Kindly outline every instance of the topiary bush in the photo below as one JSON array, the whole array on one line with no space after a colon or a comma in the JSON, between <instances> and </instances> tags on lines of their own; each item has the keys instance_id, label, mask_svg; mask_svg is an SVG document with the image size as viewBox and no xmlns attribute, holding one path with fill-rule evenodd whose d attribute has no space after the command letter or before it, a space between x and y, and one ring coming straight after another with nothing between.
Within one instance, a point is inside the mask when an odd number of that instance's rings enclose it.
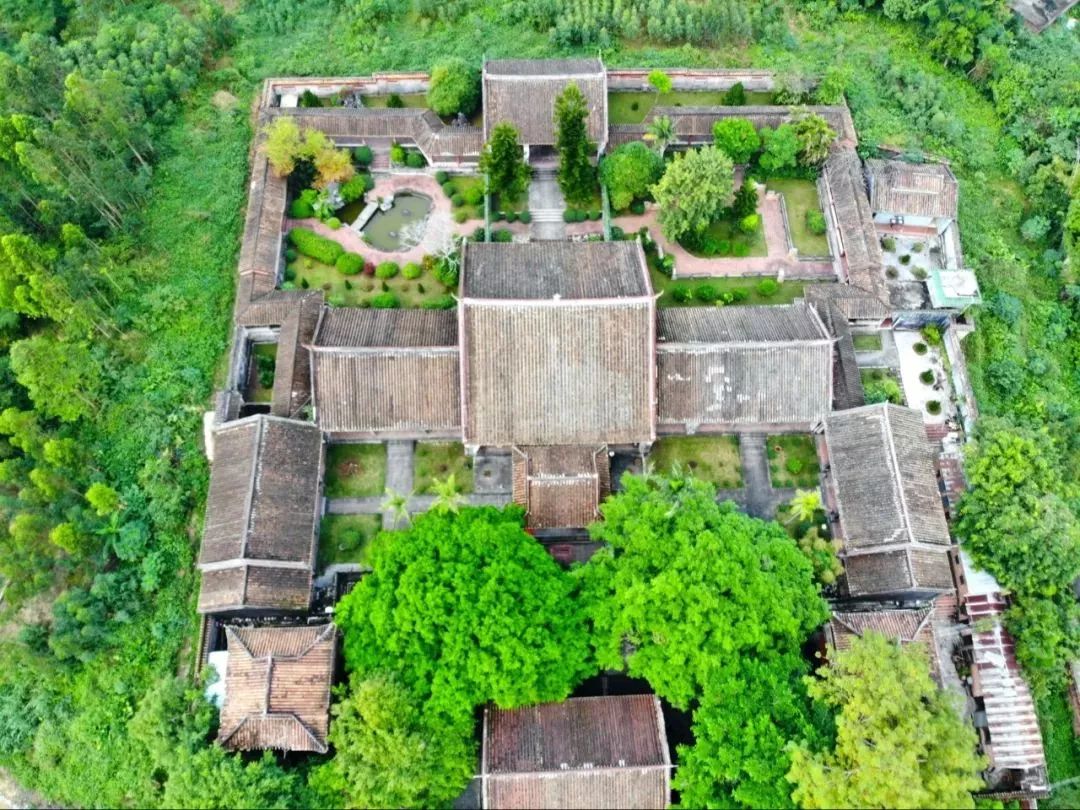
<instances>
[{"instance_id":1,"label":"topiary bush","mask_svg":"<svg viewBox=\"0 0 1080 810\"><path fill-rule=\"evenodd\" d=\"M931 370L924 370L919 376L920 381L927 385L932 385L935 381L935 373Z\"/></svg>"},{"instance_id":2,"label":"topiary bush","mask_svg":"<svg viewBox=\"0 0 1080 810\"><path fill-rule=\"evenodd\" d=\"M327 219L325 224L332 230L336 230L340 228L342 223L340 219L336 217L332 216Z\"/></svg>"},{"instance_id":3,"label":"topiary bush","mask_svg":"<svg viewBox=\"0 0 1080 810\"><path fill-rule=\"evenodd\" d=\"M775 295L780 290L780 285L776 279L770 278L764 278L757 283L756 288L758 295L764 298L769 298Z\"/></svg>"},{"instance_id":4,"label":"topiary bush","mask_svg":"<svg viewBox=\"0 0 1080 810\"><path fill-rule=\"evenodd\" d=\"M453 213L453 219L456 223L460 224L466 222L468 219L468 212L464 209L459 209Z\"/></svg>"},{"instance_id":5,"label":"topiary bush","mask_svg":"<svg viewBox=\"0 0 1080 810\"><path fill-rule=\"evenodd\" d=\"M714 285L706 283L700 285L695 289L693 294L695 298L703 303L713 303L719 299L720 293Z\"/></svg>"},{"instance_id":6,"label":"topiary bush","mask_svg":"<svg viewBox=\"0 0 1080 810\"><path fill-rule=\"evenodd\" d=\"M448 173L443 170L436 171L434 176L436 181L440 186L446 184L449 178Z\"/></svg>"},{"instance_id":7,"label":"topiary bush","mask_svg":"<svg viewBox=\"0 0 1080 810\"><path fill-rule=\"evenodd\" d=\"M937 415L941 413L942 407L941 403L936 400L931 400L926 403L926 408L928 413L932 415Z\"/></svg>"},{"instance_id":8,"label":"topiary bush","mask_svg":"<svg viewBox=\"0 0 1080 810\"><path fill-rule=\"evenodd\" d=\"M451 197L451 202L452 206L458 208L462 207L465 203L465 199L462 194L456 193Z\"/></svg>"},{"instance_id":9,"label":"topiary bush","mask_svg":"<svg viewBox=\"0 0 1080 810\"><path fill-rule=\"evenodd\" d=\"M315 232L304 228L294 228L289 232L288 239L300 253L323 263L333 265L345 250L338 243Z\"/></svg>"},{"instance_id":10,"label":"topiary bush","mask_svg":"<svg viewBox=\"0 0 1080 810\"><path fill-rule=\"evenodd\" d=\"M374 156L371 148L365 144L354 148L352 153L354 162L362 166L367 166L371 164Z\"/></svg>"},{"instance_id":11,"label":"topiary bush","mask_svg":"<svg viewBox=\"0 0 1080 810\"><path fill-rule=\"evenodd\" d=\"M408 167L416 169L424 168L426 166L427 162L422 153L418 151L409 151L406 155L405 162Z\"/></svg>"},{"instance_id":12,"label":"topiary bush","mask_svg":"<svg viewBox=\"0 0 1080 810\"><path fill-rule=\"evenodd\" d=\"M399 307L399 301L396 295L390 292L384 292L373 296L370 300L370 306L374 308L383 309L394 309Z\"/></svg>"},{"instance_id":13,"label":"topiary bush","mask_svg":"<svg viewBox=\"0 0 1080 810\"><path fill-rule=\"evenodd\" d=\"M807 210L805 218L806 227L812 234L819 235L825 234L827 227L825 216L821 211L815 210Z\"/></svg>"},{"instance_id":14,"label":"topiary bush","mask_svg":"<svg viewBox=\"0 0 1080 810\"><path fill-rule=\"evenodd\" d=\"M375 270L375 277L382 279L387 279L392 278L397 275L400 269L399 265L396 262L390 261L379 263Z\"/></svg>"},{"instance_id":15,"label":"topiary bush","mask_svg":"<svg viewBox=\"0 0 1080 810\"><path fill-rule=\"evenodd\" d=\"M421 306L425 309L431 309L442 310L455 308L457 303L454 297L448 293L423 302Z\"/></svg>"},{"instance_id":16,"label":"topiary bush","mask_svg":"<svg viewBox=\"0 0 1080 810\"><path fill-rule=\"evenodd\" d=\"M289 212L290 218L297 219L304 219L314 217L314 209L310 202L302 198L297 198L290 203Z\"/></svg>"},{"instance_id":17,"label":"topiary bush","mask_svg":"<svg viewBox=\"0 0 1080 810\"><path fill-rule=\"evenodd\" d=\"M345 252L335 261L335 266L338 271L347 276L356 275L363 269L364 263L363 257L357 254L349 252Z\"/></svg>"},{"instance_id":18,"label":"topiary bush","mask_svg":"<svg viewBox=\"0 0 1080 810\"><path fill-rule=\"evenodd\" d=\"M423 272L422 268L419 264L412 262L408 262L402 268L402 274L405 279L410 280L414 280L420 277Z\"/></svg>"}]
</instances>

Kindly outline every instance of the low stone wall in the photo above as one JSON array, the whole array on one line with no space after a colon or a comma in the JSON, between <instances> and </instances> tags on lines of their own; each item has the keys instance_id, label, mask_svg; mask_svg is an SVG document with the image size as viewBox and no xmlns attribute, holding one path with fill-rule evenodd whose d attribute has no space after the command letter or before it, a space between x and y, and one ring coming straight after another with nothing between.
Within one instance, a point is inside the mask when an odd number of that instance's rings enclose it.
<instances>
[{"instance_id":1,"label":"low stone wall","mask_svg":"<svg viewBox=\"0 0 1080 810\"><path fill-rule=\"evenodd\" d=\"M702 90L725 91L740 82L746 90L761 91L771 91L774 87L775 74L771 71L747 69L690 69L670 68L663 71L671 78L673 89L683 91ZM651 69L643 68L609 68L607 72L608 87L609 91L649 91L653 89L646 79Z\"/></svg>"}]
</instances>

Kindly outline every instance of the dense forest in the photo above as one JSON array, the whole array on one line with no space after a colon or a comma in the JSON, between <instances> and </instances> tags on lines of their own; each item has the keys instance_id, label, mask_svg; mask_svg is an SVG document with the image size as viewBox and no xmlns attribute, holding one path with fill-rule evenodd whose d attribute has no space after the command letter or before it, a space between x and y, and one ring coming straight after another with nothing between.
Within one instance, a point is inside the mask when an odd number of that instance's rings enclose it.
<instances>
[{"instance_id":1,"label":"dense forest","mask_svg":"<svg viewBox=\"0 0 1080 810\"><path fill-rule=\"evenodd\" d=\"M1080 653L1080 613L1070 587L1080 563L1080 36L1060 24L1035 37L1022 28L1000 0L817 0L813 2L653 0L248 0L223 6L210 0L0 0L0 505L0 763L22 783L63 804L90 806L304 806L329 800L310 791L306 762L287 769L271 757L243 760L206 743L215 718L191 688L197 578L193 566L208 472L199 443L201 422L226 352L251 140L250 107L262 79L273 74L337 75L426 68L440 59L601 53L608 65L773 68L793 100L809 80L851 108L864 153L881 145L948 158L961 182L960 223L967 263L977 271L986 302L966 346L981 413L981 430L969 470L974 490L963 506L959 531L979 560L1017 595L1011 618L1024 668L1040 696L1052 781L1080 775L1080 758L1062 699L1066 662Z\"/></svg>"}]
</instances>

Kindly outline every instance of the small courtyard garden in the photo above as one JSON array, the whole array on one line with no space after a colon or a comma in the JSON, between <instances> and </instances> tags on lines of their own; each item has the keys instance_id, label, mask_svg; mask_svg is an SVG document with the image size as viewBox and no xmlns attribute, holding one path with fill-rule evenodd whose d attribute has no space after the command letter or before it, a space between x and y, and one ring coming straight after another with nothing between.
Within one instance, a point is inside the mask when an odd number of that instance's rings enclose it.
<instances>
[{"instance_id":1,"label":"small courtyard garden","mask_svg":"<svg viewBox=\"0 0 1080 810\"><path fill-rule=\"evenodd\" d=\"M882 351L883 347L882 336L878 333L871 333L867 334L853 334L852 339L853 345L856 352L877 352Z\"/></svg>"},{"instance_id":2,"label":"small courtyard garden","mask_svg":"<svg viewBox=\"0 0 1080 810\"><path fill-rule=\"evenodd\" d=\"M386 449L383 443L373 444L332 444L328 446L326 454L325 493L327 498L336 498L378 496L383 495L385 488L386 464Z\"/></svg>"},{"instance_id":3,"label":"small courtyard garden","mask_svg":"<svg viewBox=\"0 0 1080 810\"><path fill-rule=\"evenodd\" d=\"M352 564L367 565L371 543L382 529L382 515L339 515L331 514L323 517L321 521L317 563L319 571L325 571L328 566L341 564Z\"/></svg>"},{"instance_id":4,"label":"small courtyard garden","mask_svg":"<svg viewBox=\"0 0 1080 810\"><path fill-rule=\"evenodd\" d=\"M816 183L810 179L772 177L767 181L766 188L771 191L775 191L783 195L787 211L792 240L800 255L807 257L821 257L830 255L828 240L826 236L826 221L820 205Z\"/></svg>"},{"instance_id":5,"label":"small courtyard garden","mask_svg":"<svg viewBox=\"0 0 1080 810\"><path fill-rule=\"evenodd\" d=\"M859 370L866 402L869 404L885 402L901 405L905 404L904 392L899 377L896 372L886 368L864 368Z\"/></svg>"},{"instance_id":6,"label":"small courtyard garden","mask_svg":"<svg viewBox=\"0 0 1080 810\"><path fill-rule=\"evenodd\" d=\"M436 494L434 486L436 482L444 481L453 475L458 491L462 493L469 493L473 491L473 473L471 459L467 456L461 443L455 442L418 442L415 447L414 458L414 478L413 489L416 494Z\"/></svg>"},{"instance_id":7,"label":"small courtyard garden","mask_svg":"<svg viewBox=\"0 0 1080 810\"><path fill-rule=\"evenodd\" d=\"M766 444L772 485L776 488L816 488L819 484L819 465L815 442L812 436L801 434L786 434L768 437Z\"/></svg>"},{"instance_id":8,"label":"small courtyard garden","mask_svg":"<svg viewBox=\"0 0 1080 810\"><path fill-rule=\"evenodd\" d=\"M249 382L247 391L246 400L253 403L268 403L272 401L273 387L275 376L277 343L256 343L251 346L248 377Z\"/></svg>"},{"instance_id":9,"label":"small courtyard garden","mask_svg":"<svg viewBox=\"0 0 1080 810\"><path fill-rule=\"evenodd\" d=\"M690 436L686 437L664 437L655 443L648 457L648 462L657 473L667 474L678 467L701 479L712 483L720 489L736 489L742 487L742 477L738 438L734 436Z\"/></svg>"},{"instance_id":10,"label":"small courtyard garden","mask_svg":"<svg viewBox=\"0 0 1080 810\"><path fill-rule=\"evenodd\" d=\"M633 124L642 122L654 106L669 107L768 105L773 103L773 93L768 91L743 91L741 97L728 91L673 91L661 94L649 91L613 91L608 93L608 119L611 124Z\"/></svg>"},{"instance_id":11,"label":"small courtyard garden","mask_svg":"<svg viewBox=\"0 0 1080 810\"><path fill-rule=\"evenodd\" d=\"M649 260L650 276L654 292L663 293L657 301L658 307L683 306L751 305L790 304L794 299L802 297L806 286L813 283L799 280L779 282L774 277L714 277L695 279L672 279L660 269L656 261Z\"/></svg>"}]
</instances>

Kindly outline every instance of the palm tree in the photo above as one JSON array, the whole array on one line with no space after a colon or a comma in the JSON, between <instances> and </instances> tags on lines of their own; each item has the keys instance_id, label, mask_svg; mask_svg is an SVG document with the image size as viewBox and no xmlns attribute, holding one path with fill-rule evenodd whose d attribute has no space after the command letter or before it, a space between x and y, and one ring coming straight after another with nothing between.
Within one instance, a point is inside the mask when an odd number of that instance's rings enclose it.
<instances>
[{"instance_id":1,"label":"palm tree","mask_svg":"<svg viewBox=\"0 0 1080 810\"><path fill-rule=\"evenodd\" d=\"M394 491L394 490L387 488L385 492L385 497L380 508L392 516L394 529L398 528L403 522L407 524L410 519L408 508L408 504L409 496Z\"/></svg>"},{"instance_id":2,"label":"palm tree","mask_svg":"<svg viewBox=\"0 0 1080 810\"><path fill-rule=\"evenodd\" d=\"M819 490L797 490L795 495L789 503L791 510L790 523L800 523L813 521L815 514L823 507Z\"/></svg>"},{"instance_id":3,"label":"palm tree","mask_svg":"<svg viewBox=\"0 0 1080 810\"><path fill-rule=\"evenodd\" d=\"M436 479L432 483L432 489L437 493L431 509L436 511L458 513L460 508L468 501L460 491L456 481L456 475L452 473L447 478L440 480Z\"/></svg>"},{"instance_id":4,"label":"palm tree","mask_svg":"<svg viewBox=\"0 0 1080 810\"><path fill-rule=\"evenodd\" d=\"M647 125L644 139L652 143L660 155L664 155L669 144L677 138L673 122L668 116L659 116Z\"/></svg>"}]
</instances>

